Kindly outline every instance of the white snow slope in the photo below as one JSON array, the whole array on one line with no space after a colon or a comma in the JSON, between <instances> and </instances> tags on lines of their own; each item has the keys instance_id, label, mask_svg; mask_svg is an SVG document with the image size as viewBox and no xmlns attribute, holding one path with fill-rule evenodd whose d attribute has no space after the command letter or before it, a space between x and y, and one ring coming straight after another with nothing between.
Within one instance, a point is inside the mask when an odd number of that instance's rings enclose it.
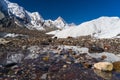
<instances>
[{"instance_id":1,"label":"white snow slope","mask_svg":"<svg viewBox=\"0 0 120 80\"><path fill-rule=\"evenodd\" d=\"M68 36L73 37L85 36L89 35L93 36L97 38L117 38L115 37L119 38L118 36L120 33L120 18L118 17L100 17L100 18L92 20L92 21L85 22L75 27L70 27L61 31L60 31L55 34L54 35L59 38L67 38Z\"/></svg>"}]
</instances>

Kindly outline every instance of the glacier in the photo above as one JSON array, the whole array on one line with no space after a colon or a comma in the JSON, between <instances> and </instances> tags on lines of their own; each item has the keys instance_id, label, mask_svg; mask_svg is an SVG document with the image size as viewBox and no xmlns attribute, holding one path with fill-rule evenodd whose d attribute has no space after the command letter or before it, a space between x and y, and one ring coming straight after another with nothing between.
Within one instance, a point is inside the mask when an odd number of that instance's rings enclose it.
<instances>
[{"instance_id":1,"label":"glacier","mask_svg":"<svg viewBox=\"0 0 120 80\"><path fill-rule=\"evenodd\" d=\"M110 17L102 16L104 17L100 17L100 18L85 22L81 24L76 26L77 27L70 27L66 29L59 31L58 32L54 34L56 38L57 37L60 38L75 37L75 38L78 37L82 36L86 36L90 35L97 38L119 38L120 32L120 18L118 17ZM50 34L50 33L51 32L47 33ZM53 35L53 33L51 34Z\"/></svg>"}]
</instances>

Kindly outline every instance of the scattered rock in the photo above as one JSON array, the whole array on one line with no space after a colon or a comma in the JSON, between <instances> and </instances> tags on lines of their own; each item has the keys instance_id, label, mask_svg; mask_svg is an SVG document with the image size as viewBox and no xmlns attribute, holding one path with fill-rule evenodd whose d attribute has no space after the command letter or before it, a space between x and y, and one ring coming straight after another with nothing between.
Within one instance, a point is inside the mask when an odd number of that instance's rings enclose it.
<instances>
[{"instance_id":1,"label":"scattered rock","mask_svg":"<svg viewBox=\"0 0 120 80\"><path fill-rule=\"evenodd\" d=\"M102 55L101 58L103 60L107 58L107 56L106 55Z\"/></svg>"},{"instance_id":2,"label":"scattered rock","mask_svg":"<svg viewBox=\"0 0 120 80\"><path fill-rule=\"evenodd\" d=\"M24 59L35 59L39 57L39 55L35 53L31 53L27 55Z\"/></svg>"},{"instance_id":3,"label":"scattered rock","mask_svg":"<svg viewBox=\"0 0 120 80\"><path fill-rule=\"evenodd\" d=\"M1 50L0 52L1 56L0 57L1 62L3 62L2 59L9 60L12 62L5 66L12 66L12 68L5 68L2 66L0 66L0 76L2 76L2 78L0 78L0 80L5 80L3 79L10 80L14 80L12 79L20 80L32 80L30 79L37 80L67 80L65 79L72 80L107 80L120 80L115 78L116 76L117 75L117 78L120 77L119 74L114 74L115 71L114 71L111 72L112 69L109 69L109 66L106 66L109 64L99 65L96 63L102 61L110 62L119 61L120 59L119 57L116 57L116 55L112 53L107 52L103 52L97 48L96 47L100 45L96 45L93 50L92 50L94 54L90 54L88 51L88 47L87 49L86 46L89 47L94 43L97 44L101 41L103 44L108 42L107 40L96 40L92 41L92 40L88 38L88 40L84 39L78 39L78 40L73 38L65 39L59 39L53 40L48 38L39 40L34 38L35 39L31 39L27 41L24 39L18 40L20 39L14 39L14 41L12 41L12 44L10 43L3 45L0 49ZM119 52L119 45L115 48L116 44L117 45L119 41L119 39L115 45L112 41L111 39L110 44L111 47L106 51L114 51ZM57 42L58 40L63 41L63 42L68 45L62 45ZM94 67L97 64L99 68L94 69L95 71L91 68L94 63ZM117 69L119 69L119 64L113 63L113 67L115 64L117 67L117 68L114 67L114 70ZM12 64L13 62L14 64L15 60L17 60L17 67ZM5 58L1 55L5 53L7 53L5 57ZM100 48L104 49L104 45L99 47ZM45 44L41 45L42 42L45 42ZM21 54L23 55L22 59L21 57L20 59L21 55L18 54ZM17 47L17 45L20 45L20 48ZM24 58L28 57L29 56L28 60ZM46 42L50 44L51 45L47 45ZM9 40L9 38L4 39L7 40ZM77 46L72 46L75 44ZM113 49L117 49L117 51L115 50ZM103 53L98 53L101 52ZM31 43L32 41L32 45Z\"/></svg>"},{"instance_id":4,"label":"scattered rock","mask_svg":"<svg viewBox=\"0 0 120 80\"><path fill-rule=\"evenodd\" d=\"M46 56L41 59L44 61L48 61L49 60L49 56Z\"/></svg>"},{"instance_id":5,"label":"scattered rock","mask_svg":"<svg viewBox=\"0 0 120 80\"><path fill-rule=\"evenodd\" d=\"M108 62L99 62L94 64L94 68L102 71L112 71L113 69L113 64Z\"/></svg>"},{"instance_id":6,"label":"scattered rock","mask_svg":"<svg viewBox=\"0 0 120 80\"><path fill-rule=\"evenodd\" d=\"M104 50L107 51L109 50L111 46L109 45L104 45Z\"/></svg>"},{"instance_id":7,"label":"scattered rock","mask_svg":"<svg viewBox=\"0 0 120 80\"><path fill-rule=\"evenodd\" d=\"M91 68L92 66L92 64L88 63L84 63L83 66L84 64L84 68Z\"/></svg>"},{"instance_id":8,"label":"scattered rock","mask_svg":"<svg viewBox=\"0 0 120 80\"><path fill-rule=\"evenodd\" d=\"M63 65L63 68L67 68L67 65Z\"/></svg>"}]
</instances>

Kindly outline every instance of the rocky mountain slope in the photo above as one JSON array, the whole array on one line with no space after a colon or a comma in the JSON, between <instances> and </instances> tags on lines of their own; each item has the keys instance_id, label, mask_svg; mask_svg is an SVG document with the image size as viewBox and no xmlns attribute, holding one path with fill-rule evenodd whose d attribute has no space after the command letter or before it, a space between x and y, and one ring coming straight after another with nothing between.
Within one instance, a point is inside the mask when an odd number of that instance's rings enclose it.
<instances>
[{"instance_id":1,"label":"rocky mountain slope","mask_svg":"<svg viewBox=\"0 0 120 80\"><path fill-rule=\"evenodd\" d=\"M15 24L14 23L19 26L23 26L29 29L33 29L32 30L34 29L39 30L54 29L52 30L57 29L62 29L68 24L60 17L59 17L55 20L54 21L50 20L44 20L41 15L37 12L32 12L32 13L26 10L22 7L20 6L16 3L11 3L10 1L6 0L0 0L0 9L1 13L5 15L4 19L0 20L0 21L4 23L0 23L3 24L5 23L1 20L3 20L7 18L6 17L8 18L6 19L10 18L15 22L11 24ZM6 27L8 27L7 25Z\"/></svg>"}]
</instances>

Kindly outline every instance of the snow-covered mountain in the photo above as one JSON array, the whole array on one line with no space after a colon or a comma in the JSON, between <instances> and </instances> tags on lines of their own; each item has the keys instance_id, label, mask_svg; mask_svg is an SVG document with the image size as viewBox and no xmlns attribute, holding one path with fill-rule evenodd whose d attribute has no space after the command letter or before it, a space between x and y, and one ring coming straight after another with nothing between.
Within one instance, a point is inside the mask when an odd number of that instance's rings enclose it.
<instances>
[{"instance_id":1,"label":"snow-covered mountain","mask_svg":"<svg viewBox=\"0 0 120 80\"><path fill-rule=\"evenodd\" d=\"M37 12L34 12L32 13L26 10L22 7L20 6L16 3L11 3L10 1L6 0L0 0L0 8L1 12L2 12L7 16L11 17L15 17L18 21L15 23L18 23L19 26L21 22L22 24L23 25L25 26L29 29L34 29L41 30L45 30L46 27L51 28L63 29L67 24L68 23L64 23L66 22L60 17L57 19L53 21L51 20L44 20L41 15ZM19 20L20 22L18 22Z\"/></svg>"},{"instance_id":2,"label":"snow-covered mountain","mask_svg":"<svg viewBox=\"0 0 120 80\"><path fill-rule=\"evenodd\" d=\"M120 35L120 18L118 17L101 17L97 19L95 19L87 22L81 23L83 24L78 25L75 27L70 27L61 31L53 32L55 33L54 35L59 38L66 38L70 36L70 37L74 37L85 36L90 35L97 38L113 38L117 37L117 39ZM49 32L48 34L50 34Z\"/></svg>"},{"instance_id":3,"label":"snow-covered mountain","mask_svg":"<svg viewBox=\"0 0 120 80\"><path fill-rule=\"evenodd\" d=\"M63 18L62 17L58 17L57 19L53 21L53 24L57 26L56 27L61 29L65 27L63 26L67 26L67 25Z\"/></svg>"},{"instance_id":4,"label":"snow-covered mountain","mask_svg":"<svg viewBox=\"0 0 120 80\"><path fill-rule=\"evenodd\" d=\"M45 27L49 26L53 26L53 28L56 28L61 30L66 28L70 27L69 24L66 23L62 17L58 17L57 19L53 21L51 20L45 20L45 22L43 26Z\"/></svg>"}]
</instances>

